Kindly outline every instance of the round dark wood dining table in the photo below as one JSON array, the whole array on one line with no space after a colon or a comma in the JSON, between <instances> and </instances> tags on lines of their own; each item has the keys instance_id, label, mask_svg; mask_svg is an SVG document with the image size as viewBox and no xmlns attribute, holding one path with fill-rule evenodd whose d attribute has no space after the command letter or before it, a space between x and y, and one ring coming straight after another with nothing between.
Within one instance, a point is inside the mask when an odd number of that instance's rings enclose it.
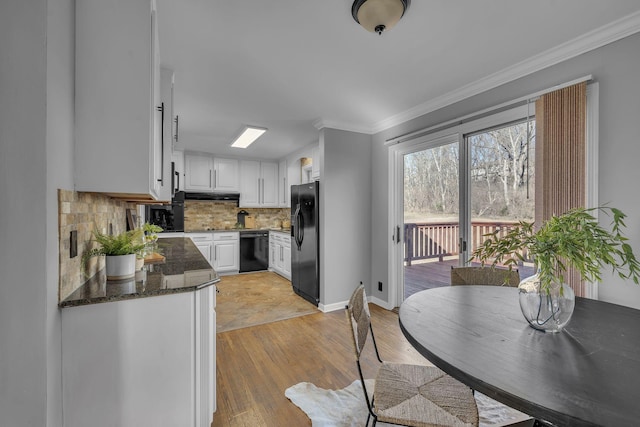
<instances>
[{"instance_id":1,"label":"round dark wood dining table","mask_svg":"<svg viewBox=\"0 0 640 427\"><path fill-rule=\"evenodd\" d=\"M413 346L433 364L471 388L533 417L560 426L640 426L640 310L584 298L576 298L575 311L569 324L560 333L547 333L530 328L519 309L518 288L494 286L452 286L421 291L406 299L400 307L399 318L401 330Z\"/></svg>"}]
</instances>

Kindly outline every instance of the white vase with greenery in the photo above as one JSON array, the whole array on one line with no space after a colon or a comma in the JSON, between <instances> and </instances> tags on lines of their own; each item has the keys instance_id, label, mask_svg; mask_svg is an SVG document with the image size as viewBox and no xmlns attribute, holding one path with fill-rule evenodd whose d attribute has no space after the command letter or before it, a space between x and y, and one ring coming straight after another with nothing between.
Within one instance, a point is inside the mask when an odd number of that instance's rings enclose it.
<instances>
[{"instance_id":1,"label":"white vase with greenery","mask_svg":"<svg viewBox=\"0 0 640 427\"><path fill-rule=\"evenodd\" d=\"M581 280L589 282L601 282L601 267L608 266L622 278L633 280L637 285L640 279L640 266L627 239L622 233L625 215L620 209L606 207L577 208L549 219L536 230L532 222L521 222L502 237L498 236L499 231L485 235L486 239L472 254L472 258L495 266L500 264L506 265L511 269L518 263L533 259L537 272L534 276L524 279L519 286L521 309L529 324L536 329L552 332L559 332L569 321L574 308L574 292L566 283L565 277L568 268L572 268L579 273ZM612 217L611 230L604 229L592 214L596 211Z\"/></svg>"}]
</instances>

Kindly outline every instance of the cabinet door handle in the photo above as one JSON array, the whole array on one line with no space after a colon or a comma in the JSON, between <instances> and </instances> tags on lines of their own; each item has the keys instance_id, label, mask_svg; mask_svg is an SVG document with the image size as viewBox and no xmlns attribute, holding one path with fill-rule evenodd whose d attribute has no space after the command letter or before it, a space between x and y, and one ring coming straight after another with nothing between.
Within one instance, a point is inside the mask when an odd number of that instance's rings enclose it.
<instances>
[{"instance_id":1,"label":"cabinet door handle","mask_svg":"<svg viewBox=\"0 0 640 427\"><path fill-rule=\"evenodd\" d=\"M287 179L285 176L283 179L283 197L282 202L286 207L287 201Z\"/></svg>"},{"instance_id":2,"label":"cabinet door handle","mask_svg":"<svg viewBox=\"0 0 640 427\"><path fill-rule=\"evenodd\" d=\"M213 176L213 172L210 168L209 179L209 185L212 189L213 187L213 179L212 174Z\"/></svg>"},{"instance_id":3,"label":"cabinet door handle","mask_svg":"<svg viewBox=\"0 0 640 427\"><path fill-rule=\"evenodd\" d=\"M261 202L260 185L260 178L258 178L257 183L257 203L259 203Z\"/></svg>"},{"instance_id":4,"label":"cabinet door handle","mask_svg":"<svg viewBox=\"0 0 640 427\"><path fill-rule=\"evenodd\" d=\"M164 102L162 101L161 106L156 107L156 110L161 112L160 136L161 144L160 148L161 152L160 151L161 158L160 173L160 178L156 180L163 184L164 178Z\"/></svg>"},{"instance_id":5,"label":"cabinet door handle","mask_svg":"<svg viewBox=\"0 0 640 427\"><path fill-rule=\"evenodd\" d=\"M175 124L175 129L174 142L177 143L179 142L178 134L179 130L179 117L177 114L174 120Z\"/></svg>"}]
</instances>

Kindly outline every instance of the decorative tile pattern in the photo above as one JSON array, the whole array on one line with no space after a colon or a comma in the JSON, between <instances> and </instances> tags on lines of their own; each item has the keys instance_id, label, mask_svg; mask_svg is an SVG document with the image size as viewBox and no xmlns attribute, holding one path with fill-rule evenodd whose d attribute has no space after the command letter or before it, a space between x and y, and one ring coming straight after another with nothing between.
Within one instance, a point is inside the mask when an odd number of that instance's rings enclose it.
<instances>
[{"instance_id":1,"label":"decorative tile pattern","mask_svg":"<svg viewBox=\"0 0 640 427\"><path fill-rule=\"evenodd\" d=\"M111 224L113 233L117 234L126 230L126 209L135 209L135 205L115 199L99 193L89 193L58 189L59 247L59 301L64 300L87 280L104 267L103 257L94 257L88 262L85 270L82 265L81 261L83 253L92 248L92 232L96 229L102 232L108 232ZM73 229L77 231L78 256L70 259L70 233Z\"/></svg>"},{"instance_id":2,"label":"decorative tile pattern","mask_svg":"<svg viewBox=\"0 0 640 427\"><path fill-rule=\"evenodd\" d=\"M223 332L268 323L319 312L318 308L293 292L291 282L275 273L271 272L258 272L228 276L223 276L217 285L219 292L217 296L216 313L217 332Z\"/></svg>"},{"instance_id":3,"label":"decorative tile pattern","mask_svg":"<svg viewBox=\"0 0 640 427\"><path fill-rule=\"evenodd\" d=\"M223 230L224 229L232 229L237 221L237 213L243 209L256 219L256 228L268 229L269 228L280 228L282 220L290 218L290 208L238 208L234 202L225 202L197 201L189 200L185 202L185 231L199 231L209 229Z\"/></svg>"}]
</instances>

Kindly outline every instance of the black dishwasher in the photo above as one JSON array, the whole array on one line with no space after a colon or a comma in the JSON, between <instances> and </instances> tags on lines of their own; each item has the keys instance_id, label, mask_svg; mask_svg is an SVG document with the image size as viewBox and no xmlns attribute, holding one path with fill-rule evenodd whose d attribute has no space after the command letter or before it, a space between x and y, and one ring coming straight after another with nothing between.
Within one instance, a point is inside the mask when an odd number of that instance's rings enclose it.
<instances>
[{"instance_id":1,"label":"black dishwasher","mask_svg":"<svg viewBox=\"0 0 640 427\"><path fill-rule=\"evenodd\" d=\"M240 231L240 260L239 273L268 270L269 260L269 235L268 231Z\"/></svg>"}]
</instances>

